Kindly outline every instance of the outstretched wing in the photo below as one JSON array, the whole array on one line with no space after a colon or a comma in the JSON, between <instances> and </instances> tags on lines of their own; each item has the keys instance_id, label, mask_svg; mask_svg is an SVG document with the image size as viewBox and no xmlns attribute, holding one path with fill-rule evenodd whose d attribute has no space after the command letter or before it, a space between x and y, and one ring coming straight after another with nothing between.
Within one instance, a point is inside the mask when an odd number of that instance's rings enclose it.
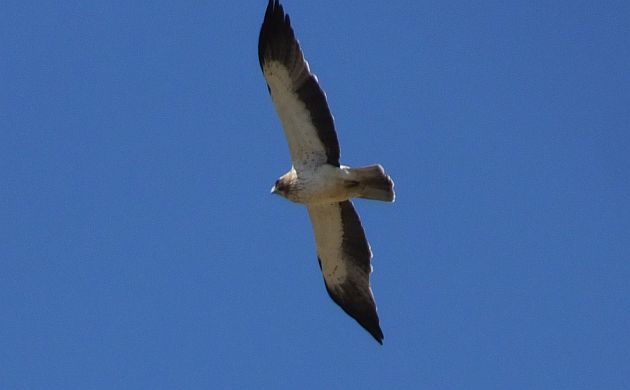
<instances>
[{"instance_id":1,"label":"outstretched wing","mask_svg":"<svg viewBox=\"0 0 630 390\"><path fill-rule=\"evenodd\" d=\"M369 278L372 268L370 261L372 254L359 218L351 202L345 202L317 205L311 205L307 207L314 231L319 263L329 295L344 311L352 317L374 337L382 345L383 335L381 330L374 300L369 283Z\"/></svg>"},{"instance_id":2,"label":"outstretched wing","mask_svg":"<svg viewBox=\"0 0 630 390\"><path fill-rule=\"evenodd\" d=\"M319 86L316 76L311 73L292 29L289 18L277 0L270 0L260 32L258 49L260 65L275 107L282 123L289 147L293 164L299 171L302 166L315 166L327 163L339 167L339 146L333 119L328 107L325 94Z\"/></svg>"}]
</instances>

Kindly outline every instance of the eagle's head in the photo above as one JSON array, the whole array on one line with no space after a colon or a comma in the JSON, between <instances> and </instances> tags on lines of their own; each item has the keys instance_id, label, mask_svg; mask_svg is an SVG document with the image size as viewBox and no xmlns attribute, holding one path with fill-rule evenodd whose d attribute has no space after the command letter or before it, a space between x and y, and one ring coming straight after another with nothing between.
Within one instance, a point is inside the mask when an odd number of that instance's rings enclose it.
<instances>
[{"instance_id":1,"label":"eagle's head","mask_svg":"<svg viewBox=\"0 0 630 390\"><path fill-rule=\"evenodd\" d=\"M287 173L279 178L275 183L270 192L273 194L279 195L289 200L293 200L293 194L297 191L294 191L296 186L297 178L296 172L293 169Z\"/></svg>"},{"instance_id":2,"label":"eagle's head","mask_svg":"<svg viewBox=\"0 0 630 390\"><path fill-rule=\"evenodd\" d=\"M288 186L285 182L280 179L277 179L275 183L271 190L271 193L285 197L288 190Z\"/></svg>"}]
</instances>

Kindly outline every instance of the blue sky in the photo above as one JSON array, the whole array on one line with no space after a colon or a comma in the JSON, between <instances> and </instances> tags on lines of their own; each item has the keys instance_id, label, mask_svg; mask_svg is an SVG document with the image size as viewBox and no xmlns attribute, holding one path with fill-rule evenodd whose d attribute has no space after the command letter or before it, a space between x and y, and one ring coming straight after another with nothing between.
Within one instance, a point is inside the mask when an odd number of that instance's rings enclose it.
<instances>
[{"instance_id":1,"label":"blue sky","mask_svg":"<svg viewBox=\"0 0 630 390\"><path fill-rule=\"evenodd\" d=\"M626 2L527 2L393 1L388 2L284 1L307 57L328 96L341 144L342 162L349 165L383 164L396 182L396 204L355 201L375 255L372 282L386 339L381 347L328 298L317 265L311 228L304 208L268 194L272 183L290 167L288 149L258 67L256 45L266 2L41 2L8 0L0 13L0 385L3 389L226 388L630 389L630 76L630 5Z\"/></svg>"}]
</instances>

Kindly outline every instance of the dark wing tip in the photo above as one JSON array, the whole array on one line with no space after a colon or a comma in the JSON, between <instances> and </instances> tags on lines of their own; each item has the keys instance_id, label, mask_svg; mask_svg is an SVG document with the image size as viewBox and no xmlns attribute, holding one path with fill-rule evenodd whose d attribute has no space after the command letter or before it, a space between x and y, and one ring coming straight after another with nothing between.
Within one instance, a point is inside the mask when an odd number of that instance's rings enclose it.
<instances>
[{"instance_id":1,"label":"dark wing tip","mask_svg":"<svg viewBox=\"0 0 630 390\"><path fill-rule=\"evenodd\" d=\"M339 289L331 289L325 282L327 292L333 301L339 306L371 335L379 344L383 344L384 335L382 331L377 313L375 304L371 296L371 294L367 296L349 282L350 286L346 285Z\"/></svg>"},{"instance_id":2,"label":"dark wing tip","mask_svg":"<svg viewBox=\"0 0 630 390\"><path fill-rule=\"evenodd\" d=\"M284 13L283 7L278 0L270 0L267 7L259 35L258 50L259 61L261 69L267 58L281 60L286 56L295 40L293 29L292 29L289 16Z\"/></svg>"}]
</instances>

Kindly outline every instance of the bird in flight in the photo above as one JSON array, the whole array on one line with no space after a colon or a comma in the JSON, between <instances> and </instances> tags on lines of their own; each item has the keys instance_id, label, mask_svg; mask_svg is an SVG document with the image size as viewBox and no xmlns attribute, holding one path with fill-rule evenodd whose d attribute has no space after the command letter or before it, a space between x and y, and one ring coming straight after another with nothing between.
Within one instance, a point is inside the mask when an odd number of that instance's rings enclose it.
<instances>
[{"instance_id":1,"label":"bird in flight","mask_svg":"<svg viewBox=\"0 0 630 390\"><path fill-rule=\"evenodd\" d=\"M289 200L306 206L313 228L319 265L324 279L326 289L333 301L364 328L381 344L384 336L379 324L376 306L369 282L372 253L359 218L351 201L352 197L391 202L395 199L394 184L381 165L352 168L339 164L340 150L333 119L324 94L304 57L291 25L289 17L278 0L269 0L259 36L258 52L260 65L270 94L288 142L292 163L292 168L275 182L271 192Z\"/></svg>"}]
</instances>

